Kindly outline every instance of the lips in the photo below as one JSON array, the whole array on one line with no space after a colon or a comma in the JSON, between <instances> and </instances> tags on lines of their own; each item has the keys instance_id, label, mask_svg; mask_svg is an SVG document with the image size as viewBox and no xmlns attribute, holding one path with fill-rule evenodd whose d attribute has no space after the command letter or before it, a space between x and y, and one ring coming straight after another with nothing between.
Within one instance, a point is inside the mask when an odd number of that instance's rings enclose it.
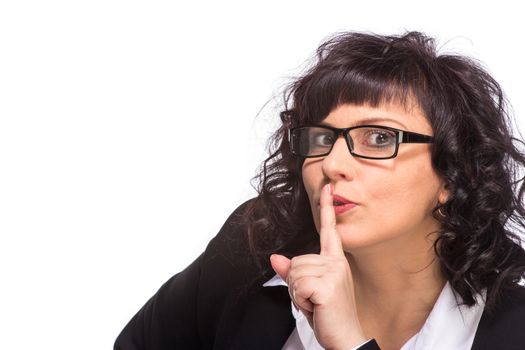
<instances>
[{"instance_id":1,"label":"lips","mask_svg":"<svg viewBox=\"0 0 525 350\"><path fill-rule=\"evenodd\" d=\"M335 214L338 215L342 214L350 210L356 206L357 204L348 199L345 198L334 193L333 198L333 203Z\"/></svg>"},{"instance_id":2,"label":"lips","mask_svg":"<svg viewBox=\"0 0 525 350\"><path fill-rule=\"evenodd\" d=\"M333 197L333 204L334 206L338 206L350 204L354 204L354 205L356 204L347 199L343 197L336 194L334 194Z\"/></svg>"},{"instance_id":3,"label":"lips","mask_svg":"<svg viewBox=\"0 0 525 350\"><path fill-rule=\"evenodd\" d=\"M354 203L345 203L347 204L338 205L334 206L334 210L336 215L339 215L344 213L350 210L356 206L356 204Z\"/></svg>"}]
</instances>

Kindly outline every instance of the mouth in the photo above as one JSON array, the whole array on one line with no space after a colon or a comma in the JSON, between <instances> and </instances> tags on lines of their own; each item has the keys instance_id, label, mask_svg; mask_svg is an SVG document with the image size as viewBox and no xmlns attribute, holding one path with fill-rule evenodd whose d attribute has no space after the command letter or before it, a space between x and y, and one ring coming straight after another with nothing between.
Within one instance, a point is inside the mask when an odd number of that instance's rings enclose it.
<instances>
[{"instance_id":1,"label":"mouth","mask_svg":"<svg viewBox=\"0 0 525 350\"><path fill-rule=\"evenodd\" d=\"M340 206L344 205L351 204L355 205L355 203L343 197L336 194L334 194L333 197L333 205L336 206Z\"/></svg>"},{"instance_id":2,"label":"mouth","mask_svg":"<svg viewBox=\"0 0 525 350\"><path fill-rule=\"evenodd\" d=\"M357 204L348 199L345 198L334 193L333 198L333 203L335 214L338 215L342 214L350 210L356 206ZM320 206L320 203L318 203L318 206Z\"/></svg>"},{"instance_id":3,"label":"mouth","mask_svg":"<svg viewBox=\"0 0 525 350\"><path fill-rule=\"evenodd\" d=\"M344 203L346 204L335 205L334 203L334 210L336 215L340 215L348 211L349 211L357 205L354 203Z\"/></svg>"}]
</instances>

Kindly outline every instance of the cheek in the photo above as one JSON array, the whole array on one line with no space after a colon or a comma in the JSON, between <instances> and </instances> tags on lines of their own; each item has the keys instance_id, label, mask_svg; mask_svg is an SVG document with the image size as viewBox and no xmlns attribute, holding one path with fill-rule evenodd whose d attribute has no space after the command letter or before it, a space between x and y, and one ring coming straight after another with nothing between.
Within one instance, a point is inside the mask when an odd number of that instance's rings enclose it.
<instances>
[{"instance_id":1,"label":"cheek","mask_svg":"<svg viewBox=\"0 0 525 350\"><path fill-rule=\"evenodd\" d=\"M307 193L309 199L310 205L316 226L318 225L317 198L315 193L318 193L318 189L322 188L324 179L321 166L321 162L316 161L307 159L303 165L302 172L303 183Z\"/></svg>"},{"instance_id":2,"label":"cheek","mask_svg":"<svg viewBox=\"0 0 525 350\"><path fill-rule=\"evenodd\" d=\"M377 209L377 215L384 215L389 217L404 216L426 216L436 203L438 193L440 185L439 179L432 168L428 157L419 157L419 159L413 159L408 162L403 162L401 158L399 162L393 169L377 169L377 171L369 171L367 176L363 177L363 185L366 190L370 205Z\"/></svg>"},{"instance_id":3,"label":"cheek","mask_svg":"<svg viewBox=\"0 0 525 350\"><path fill-rule=\"evenodd\" d=\"M416 215L415 211L420 208L419 203L416 203L418 198L417 191L401 178L401 182L395 181L392 177L387 180L384 180L371 187L368 192L366 207L373 219L372 226L385 228L388 227L400 227Z\"/></svg>"},{"instance_id":4,"label":"cheek","mask_svg":"<svg viewBox=\"0 0 525 350\"><path fill-rule=\"evenodd\" d=\"M302 167L302 176L304 185L309 195L313 192L317 184L322 180L322 176L320 162L316 162L310 159L306 159Z\"/></svg>"},{"instance_id":5,"label":"cheek","mask_svg":"<svg viewBox=\"0 0 525 350\"><path fill-rule=\"evenodd\" d=\"M434 172L424 168L416 169L412 173L404 172L404 176L391 174L388 177L376 182L373 186L369 186L369 197L373 206L377 206L377 215L381 216L385 216L391 219L411 217L416 220L429 216L432 209L436 205L439 187L439 181Z\"/></svg>"}]
</instances>

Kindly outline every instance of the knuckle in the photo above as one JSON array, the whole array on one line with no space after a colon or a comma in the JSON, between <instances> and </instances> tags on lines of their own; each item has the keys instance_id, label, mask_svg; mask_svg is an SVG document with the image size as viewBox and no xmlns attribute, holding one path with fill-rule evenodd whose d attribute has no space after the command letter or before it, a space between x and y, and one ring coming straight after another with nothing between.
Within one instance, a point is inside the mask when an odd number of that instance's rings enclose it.
<instances>
[{"instance_id":1,"label":"knuckle","mask_svg":"<svg viewBox=\"0 0 525 350\"><path fill-rule=\"evenodd\" d=\"M293 283L293 290L297 293L299 288L300 288L301 283L300 282L299 280L294 280Z\"/></svg>"},{"instance_id":2,"label":"knuckle","mask_svg":"<svg viewBox=\"0 0 525 350\"><path fill-rule=\"evenodd\" d=\"M293 288L295 292L296 293L300 294L304 292L304 281L303 281L300 279L295 281L294 282Z\"/></svg>"},{"instance_id":3,"label":"knuckle","mask_svg":"<svg viewBox=\"0 0 525 350\"><path fill-rule=\"evenodd\" d=\"M296 270L292 268L290 268L290 270L288 272L288 277L287 275L288 282L289 284L293 284L296 278Z\"/></svg>"}]
</instances>

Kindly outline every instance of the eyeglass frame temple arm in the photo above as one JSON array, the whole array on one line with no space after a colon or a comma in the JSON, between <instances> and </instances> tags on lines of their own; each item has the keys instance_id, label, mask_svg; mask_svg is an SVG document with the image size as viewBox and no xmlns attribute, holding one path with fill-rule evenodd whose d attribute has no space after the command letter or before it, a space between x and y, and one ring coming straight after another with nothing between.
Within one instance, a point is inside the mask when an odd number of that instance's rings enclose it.
<instances>
[{"instance_id":1,"label":"eyeglass frame temple arm","mask_svg":"<svg viewBox=\"0 0 525 350\"><path fill-rule=\"evenodd\" d=\"M433 137L417 133L399 130L399 143L433 143L434 140Z\"/></svg>"}]
</instances>

